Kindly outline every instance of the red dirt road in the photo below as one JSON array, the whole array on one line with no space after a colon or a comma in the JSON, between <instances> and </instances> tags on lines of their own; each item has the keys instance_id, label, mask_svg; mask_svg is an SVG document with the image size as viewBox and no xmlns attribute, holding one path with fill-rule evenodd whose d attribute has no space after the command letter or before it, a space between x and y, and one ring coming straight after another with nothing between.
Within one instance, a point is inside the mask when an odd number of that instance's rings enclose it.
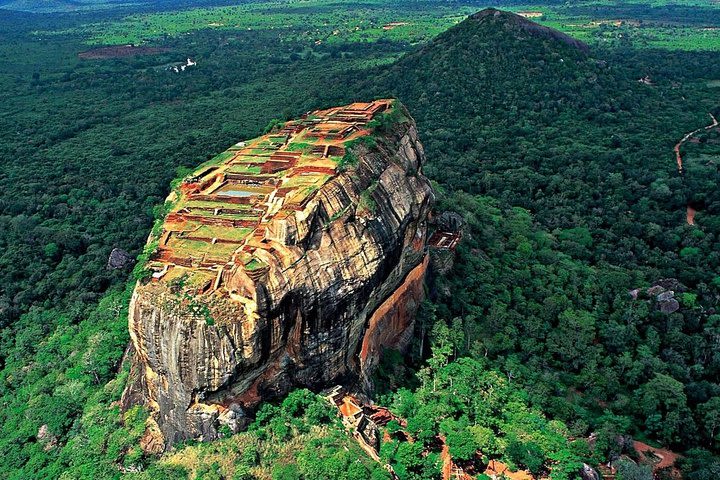
<instances>
[{"instance_id":1,"label":"red dirt road","mask_svg":"<svg viewBox=\"0 0 720 480\"><path fill-rule=\"evenodd\" d=\"M669 450L652 447L640 441L634 441L633 444L634 449L648 460L651 460L653 456L661 459L652 466L654 471L669 467L674 467L676 461L679 457L679 455Z\"/></svg>"},{"instance_id":2,"label":"red dirt road","mask_svg":"<svg viewBox=\"0 0 720 480\"><path fill-rule=\"evenodd\" d=\"M683 165L681 151L681 146L699 132L705 131L718 126L719 124L718 120L710 112L709 116L711 117L712 122L709 126L702 127L688 133L675 145L674 150L676 158L678 173L682 175L683 173ZM694 220L696 210L688 205L686 212L686 221L688 225L695 225Z\"/></svg>"},{"instance_id":3,"label":"red dirt road","mask_svg":"<svg viewBox=\"0 0 720 480\"><path fill-rule=\"evenodd\" d=\"M711 114L708 115L711 117L712 122L710 125L703 127L697 129L693 131L688 133L675 145L674 150L676 157L677 164L679 173L683 173L683 167L682 158L680 150L683 144L686 142L696 134L702 131L710 129L719 125L717 119Z\"/></svg>"}]
</instances>

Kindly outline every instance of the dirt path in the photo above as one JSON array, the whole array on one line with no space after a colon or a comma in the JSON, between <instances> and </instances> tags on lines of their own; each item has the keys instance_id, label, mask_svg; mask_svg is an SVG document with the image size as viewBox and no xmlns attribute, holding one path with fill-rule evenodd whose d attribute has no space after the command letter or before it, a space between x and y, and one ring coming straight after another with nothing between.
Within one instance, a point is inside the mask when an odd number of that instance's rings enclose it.
<instances>
[{"instance_id":1,"label":"dirt path","mask_svg":"<svg viewBox=\"0 0 720 480\"><path fill-rule=\"evenodd\" d=\"M444 440L441 453L442 464L443 462L442 471L442 480L451 480L452 470L452 461L451 457L449 453L449 448L447 444Z\"/></svg>"},{"instance_id":2,"label":"dirt path","mask_svg":"<svg viewBox=\"0 0 720 480\"><path fill-rule=\"evenodd\" d=\"M712 122L710 125L703 127L697 129L693 131L688 133L675 145L674 150L676 157L677 164L678 168L678 171L681 175L683 172L683 167L682 158L680 150L683 144L686 142L696 134L703 131L708 130L719 125L717 120L712 113L708 115L711 117Z\"/></svg>"},{"instance_id":3,"label":"dirt path","mask_svg":"<svg viewBox=\"0 0 720 480\"><path fill-rule=\"evenodd\" d=\"M634 441L633 443L634 449L653 465L653 470L656 471L665 468L674 468L676 460L680 457L678 454L666 449L652 447L640 441Z\"/></svg>"},{"instance_id":4,"label":"dirt path","mask_svg":"<svg viewBox=\"0 0 720 480\"><path fill-rule=\"evenodd\" d=\"M461 468L454 463L449 452L449 447L444 436L440 436L440 440L442 441L441 457L442 463L442 480L473 480L474 477L468 474Z\"/></svg>"},{"instance_id":5,"label":"dirt path","mask_svg":"<svg viewBox=\"0 0 720 480\"><path fill-rule=\"evenodd\" d=\"M708 113L712 121L710 125L705 126L688 133L675 145L674 150L676 158L678 172L681 176L683 173L683 166L681 148L685 142L686 142L698 133L705 131L718 126L719 122L712 113ZM686 221L688 225L694 225L694 219L696 212L696 210L688 204L686 211Z\"/></svg>"}]
</instances>

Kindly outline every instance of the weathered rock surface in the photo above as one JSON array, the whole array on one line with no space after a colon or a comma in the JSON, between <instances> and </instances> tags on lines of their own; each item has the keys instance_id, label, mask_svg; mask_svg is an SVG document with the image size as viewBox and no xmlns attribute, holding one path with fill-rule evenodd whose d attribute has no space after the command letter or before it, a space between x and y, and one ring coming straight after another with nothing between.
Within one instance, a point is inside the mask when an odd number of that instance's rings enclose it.
<instances>
[{"instance_id":1,"label":"weathered rock surface","mask_svg":"<svg viewBox=\"0 0 720 480\"><path fill-rule=\"evenodd\" d=\"M464 218L459 213L450 211L445 211L437 217L435 221L438 229L442 231L449 232L458 232L462 231L464 226L465 222Z\"/></svg>"},{"instance_id":2,"label":"weathered rock surface","mask_svg":"<svg viewBox=\"0 0 720 480\"><path fill-rule=\"evenodd\" d=\"M654 302L657 309L665 314L669 314L677 312L682 307L675 296L676 292L682 293L688 289L676 279L668 278L656 281L652 286L645 289L634 289L628 292L633 300L637 300L645 296L650 297Z\"/></svg>"},{"instance_id":3,"label":"weathered rock surface","mask_svg":"<svg viewBox=\"0 0 720 480\"><path fill-rule=\"evenodd\" d=\"M680 305L678 301L674 298L674 291L666 291L659 294L656 298L660 311L666 314L674 313L680 309Z\"/></svg>"},{"instance_id":4,"label":"weathered rock surface","mask_svg":"<svg viewBox=\"0 0 720 480\"><path fill-rule=\"evenodd\" d=\"M114 248L111 252L109 256L107 265L107 269L111 270L112 269L129 270L135 264L135 260L129 253L124 250L120 248Z\"/></svg>"},{"instance_id":5,"label":"weathered rock surface","mask_svg":"<svg viewBox=\"0 0 720 480\"><path fill-rule=\"evenodd\" d=\"M239 431L247 422L247 414L262 400L284 394L296 386L321 388L337 381L361 379L365 386L384 346L401 347L409 339L416 307L422 296L422 279L427 265L426 246L427 216L434 198L429 183L420 170L425 157L413 121L408 117L376 134L377 146L370 148L361 143L352 147L358 163L325 183L303 209L286 218L274 220L267 229L275 240L282 237L282 258L260 250L256 253L268 268L252 279L242 268L221 271L222 288L212 294L191 298L164 282L139 282L131 300L129 326L134 352L131 379L123 398L123 408L142 403L151 410L151 421L144 442L150 451L187 438L215 439L222 424Z\"/></svg>"},{"instance_id":6,"label":"weathered rock surface","mask_svg":"<svg viewBox=\"0 0 720 480\"><path fill-rule=\"evenodd\" d=\"M583 464L582 471L581 469L580 475L582 480L602 480L599 474L594 468L587 464Z\"/></svg>"}]
</instances>

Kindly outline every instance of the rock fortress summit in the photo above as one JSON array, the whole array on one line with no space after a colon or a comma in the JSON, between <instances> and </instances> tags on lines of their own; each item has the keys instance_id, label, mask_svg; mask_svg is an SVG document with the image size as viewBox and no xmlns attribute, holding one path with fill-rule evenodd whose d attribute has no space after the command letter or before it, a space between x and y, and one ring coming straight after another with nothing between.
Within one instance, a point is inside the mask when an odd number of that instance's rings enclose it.
<instances>
[{"instance_id":1,"label":"rock fortress summit","mask_svg":"<svg viewBox=\"0 0 720 480\"><path fill-rule=\"evenodd\" d=\"M392 100L379 100L312 112L277 127L262 137L236 144L182 180L167 199L165 220L157 224L148 240L146 272L136 286L130 308L132 375L123 397L123 409L141 403L152 412L142 447L157 452L182 439L213 440L222 424L237 432L248 422L247 415L261 400L283 395L296 385L319 389L338 381L357 382L364 390L372 390L370 375L383 348L404 348L412 333L414 313L423 296L423 280L427 264L427 219L434 198L428 181L422 174L424 155L413 120L403 106Z\"/></svg>"}]
</instances>

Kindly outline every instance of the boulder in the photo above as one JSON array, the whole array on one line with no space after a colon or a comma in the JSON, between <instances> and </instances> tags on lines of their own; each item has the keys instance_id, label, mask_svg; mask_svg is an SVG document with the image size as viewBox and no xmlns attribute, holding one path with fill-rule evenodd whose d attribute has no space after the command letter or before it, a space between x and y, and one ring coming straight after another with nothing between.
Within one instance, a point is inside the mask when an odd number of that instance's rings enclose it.
<instances>
[{"instance_id":1,"label":"boulder","mask_svg":"<svg viewBox=\"0 0 720 480\"><path fill-rule=\"evenodd\" d=\"M667 290L663 287L659 285L654 285L650 287L646 290L647 294L652 297L655 297L661 294Z\"/></svg>"},{"instance_id":2,"label":"boulder","mask_svg":"<svg viewBox=\"0 0 720 480\"><path fill-rule=\"evenodd\" d=\"M676 279L672 278L667 278L658 280L651 286L644 290L639 288L633 289L628 292L633 301L643 297L643 293L648 295L652 299L654 296L656 308L665 314L670 314L680 310L680 304L675 297L675 291L682 292L688 289Z\"/></svg>"},{"instance_id":3,"label":"boulder","mask_svg":"<svg viewBox=\"0 0 720 480\"><path fill-rule=\"evenodd\" d=\"M580 472L580 476L582 480L602 480L599 474L594 468L587 464L583 464L582 470Z\"/></svg>"},{"instance_id":4,"label":"boulder","mask_svg":"<svg viewBox=\"0 0 720 480\"><path fill-rule=\"evenodd\" d=\"M448 211L446 211L437 217L436 222L437 229L441 231L447 232L456 233L461 231L463 227L465 222L463 217L459 213Z\"/></svg>"},{"instance_id":5,"label":"boulder","mask_svg":"<svg viewBox=\"0 0 720 480\"><path fill-rule=\"evenodd\" d=\"M107 268L109 270L128 270L132 268L135 263L135 259L126 251L120 248L114 248L111 252L108 259Z\"/></svg>"},{"instance_id":6,"label":"boulder","mask_svg":"<svg viewBox=\"0 0 720 480\"><path fill-rule=\"evenodd\" d=\"M656 296L657 305L659 309L662 313L669 314L673 313L679 310L680 306L679 302L675 299L674 295L674 291L669 290L661 293Z\"/></svg>"},{"instance_id":7,"label":"boulder","mask_svg":"<svg viewBox=\"0 0 720 480\"><path fill-rule=\"evenodd\" d=\"M662 313L666 314L670 314L675 312L679 310L680 306L679 302L676 299L672 298L658 303L658 307Z\"/></svg>"}]
</instances>

